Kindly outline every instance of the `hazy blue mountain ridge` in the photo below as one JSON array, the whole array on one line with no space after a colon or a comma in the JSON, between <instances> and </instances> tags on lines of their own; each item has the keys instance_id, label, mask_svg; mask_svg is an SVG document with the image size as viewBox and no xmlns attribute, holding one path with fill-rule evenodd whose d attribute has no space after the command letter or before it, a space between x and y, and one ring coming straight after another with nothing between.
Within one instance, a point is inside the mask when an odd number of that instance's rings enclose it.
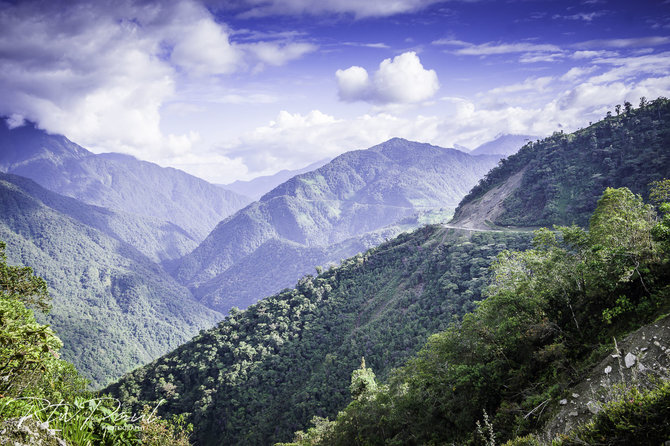
<instances>
[{"instance_id":1,"label":"hazy blue mountain ridge","mask_svg":"<svg viewBox=\"0 0 670 446\"><path fill-rule=\"evenodd\" d=\"M44 205L69 216L86 225L90 226L119 241L130 245L142 255L153 261L157 262L181 256L195 248L198 244L191 236L178 226L172 223L138 215L114 211L100 206L89 205L73 198L64 196L45 189L30 179L16 175L0 173L0 179L18 186L21 190L35 198L39 199Z\"/></svg>"},{"instance_id":2,"label":"hazy blue mountain ridge","mask_svg":"<svg viewBox=\"0 0 670 446\"><path fill-rule=\"evenodd\" d=\"M517 153L519 149L529 142L538 139L537 137L529 135L507 134L503 134L497 136L492 140L485 143L472 150L470 153L471 155L498 154L506 157Z\"/></svg>"},{"instance_id":3,"label":"hazy blue mountain ridge","mask_svg":"<svg viewBox=\"0 0 670 446\"><path fill-rule=\"evenodd\" d=\"M87 205L44 189L30 180L12 175L0 174L0 239L7 243L7 253L10 264L30 265L38 275L46 279L54 306L45 320L52 326L64 343L62 354L96 385L101 385L183 343L202 329L212 326L222 316L193 300L188 290L178 284L158 265L129 244L108 235L110 222L122 223L114 213L103 208Z\"/></svg>"},{"instance_id":4,"label":"hazy blue mountain ridge","mask_svg":"<svg viewBox=\"0 0 670 446\"><path fill-rule=\"evenodd\" d=\"M9 130L5 125L0 125L0 171L30 178L42 186L57 193L75 198L86 203L173 223L187 232L190 238L200 242L219 221L249 203L250 199L216 186L179 170L171 168L164 168L152 163L138 160L131 156L118 154L94 154L59 135L50 135L30 124Z\"/></svg>"},{"instance_id":5,"label":"hazy blue mountain ridge","mask_svg":"<svg viewBox=\"0 0 670 446\"><path fill-rule=\"evenodd\" d=\"M180 282L189 286L197 297L224 312L231 306L227 300L233 299L239 302L239 292L253 290L254 297L245 306L270 292L275 292L293 283L302 275L313 271L315 265L338 261L359 251L360 244L348 243L349 249L333 250L331 246L391 225L415 214L418 210L454 207L460 199L499 159L495 156L473 157L460 151L412 142L396 138L369 149L347 152L318 169L292 178L264 195L261 199L222 221L194 251L183 258L169 263L168 268ZM265 282L261 292L251 274L245 287L227 273L228 269L263 247L269 240L280 240L287 256L255 263L257 269L281 279L275 284ZM285 265L296 261L302 264L301 268ZM240 284L232 290L225 285L233 282ZM308 250L298 253L297 243ZM293 271L283 276L278 270Z\"/></svg>"},{"instance_id":6,"label":"hazy blue mountain ridge","mask_svg":"<svg viewBox=\"0 0 670 446\"><path fill-rule=\"evenodd\" d=\"M323 159L310 164L304 168L292 170L284 169L272 175L260 176L247 181L239 180L232 183L221 185L219 186L255 200L260 199L263 195L294 176L314 170L322 166L327 163L330 159Z\"/></svg>"}]
</instances>

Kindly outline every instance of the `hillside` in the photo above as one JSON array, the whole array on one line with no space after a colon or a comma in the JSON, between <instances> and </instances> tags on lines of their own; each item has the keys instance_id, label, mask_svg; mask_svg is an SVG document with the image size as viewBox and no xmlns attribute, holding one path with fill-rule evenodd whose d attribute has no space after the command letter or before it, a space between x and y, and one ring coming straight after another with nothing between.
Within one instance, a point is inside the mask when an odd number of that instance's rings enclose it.
<instances>
[{"instance_id":1,"label":"hillside","mask_svg":"<svg viewBox=\"0 0 670 446\"><path fill-rule=\"evenodd\" d=\"M180 282L188 286L198 298L211 307L224 312L236 305L244 307L264 296L291 285L301 276L314 271L314 266L336 262L374 245L356 242L355 238L371 239L366 234L384 229L388 238L412 226L403 223L420 211L452 208L477 180L497 162L497 156L473 157L462 152L398 139L393 139L372 148L345 153L317 170L294 177L266 194L259 200L220 223L197 249L183 258L170 264L169 268ZM232 271L239 266L241 261L253 267L247 274L248 280L236 273L231 281ZM245 302L240 301L240 292L250 297ZM273 280L257 281L260 274ZM270 257L263 255L270 249L274 250Z\"/></svg>"},{"instance_id":2,"label":"hillside","mask_svg":"<svg viewBox=\"0 0 670 446\"><path fill-rule=\"evenodd\" d=\"M197 243L184 230L171 223L147 217L115 211L105 208L86 204L78 200L60 195L43 188L30 179L15 175L0 173L0 179L16 186L29 195L37 199L45 205L82 223L98 230L110 237L133 247L140 254L155 262L159 262L180 256L194 248Z\"/></svg>"},{"instance_id":3,"label":"hillside","mask_svg":"<svg viewBox=\"0 0 670 446\"><path fill-rule=\"evenodd\" d=\"M488 205L500 209L489 219L493 224L504 226L536 226L573 223L583 226L587 225L589 216L595 208L598 197L606 187L627 187L635 193L648 196L650 182L665 178L670 170L670 99L660 98L637 108L628 107L618 116L610 116L586 128L570 134L559 132L543 140L527 144L518 153L503 160L500 166L492 170L460 203L455 213L453 224L472 219L472 211L482 212L477 203L489 193L501 188L511 189L503 184L521 174L521 179L508 194L500 195L502 201Z\"/></svg>"},{"instance_id":4,"label":"hillside","mask_svg":"<svg viewBox=\"0 0 670 446\"><path fill-rule=\"evenodd\" d=\"M198 444L263 444L290 439L293 431L304 426L313 415L332 416L346 404L350 374L364 356L382 378L414 354L430 334L443 329L456 317L474 308L474 302L480 298L489 266L497 253L506 248L514 249L529 246L526 234L468 234L429 225L411 234L404 234L315 277L307 276L299 281L297 287L267 298L241 312L235 311L215 328L203 333L173 352L130 374L106 390L137 408L145 401L167 400L160 413L189 412Z\"/></svg>"},{"instance_id":5,"label":"hillside","mask_svg":"<svg viewBox=\"0 0 670 446\"><path fill-rule=\"evenodd\" d=\"M113 233L125 230L125 225L139 222L102 208L88 205L46 190L30 180L12 175L0 174L0 239L7 243L7 257L12 264L31 265L37 273L46 279L53 302L53 310L41 320L49 323L64 342L63 357L72 362L96 385L101 385L185 342L203 328L212 326L222 316L192 300L188 290L179 285L157 265ZM162 234L166 237L178 239L180 232L167 227ZM162 243L163 239L148 242Z\"/></svg>"},{"instance_id":6,"label":"hillside","mask_svg":"<svg viewBox=\"0 0 670 446\"><path fill-rule=\"evenodd\" d=\"M251 200L180 171L172 168L163 168L155 164L138 160L128 155L114 154L94 154L59 135L51 135L29 124L9 130L4 122L0 126L0 171L30 178L45 188L63 195L75 198L85 203L108 208L118 212L137 215L170 223L179 227L196 244L203 240L219 221L248 204Z\"/></svg>"},{"instance_id":7,"label":"hillside","mask_svg":"<svg viewBox=\"0 0 670 446\"><path fill-rule=\"evenodd\" d=\"M519 446L605 444L663 444L670 434L667 420L670 397L664 334L670 308L670 201L660 205L663 221L658 223L655 209L625 188L605 189L591 218L588 232L576 226L536 230L532 249L503 252L493 264L491 284L476 309L443 332L433 335L419 353L386 379L378 379L366 359L351 375L351 403L332 420L315 418L309 431L297 432L291 445L410 444L501 444ZM670 179L660 186L662 201L669 199ZM579 420L584 421L594 417L594 423L566 433ZM624 340L625 333L644 325L638 333ZM631 339L639 339L637 349Z\"/></svg>"},{"instance_id":8,"label":"hillside","mask_svg":"<svg viewBox=\"0 0 670 446\"><path fill-rule=\"evenodd\" d=\"M664 208L663 230L656 230L653 209L626 189L608 189L601 201L601 209L593 216L589 233L577 227L538 232L531 250L528 231L461 231L433 225L398 237L321 274L302 278L294 289L269 297L241 312L235 311L214 329L204 332L186 345L123 378L107 389L132 407L166 398L165 413L186 413L195 425L198 444L262 444L294 438L297 444L419 444L475 441L476 423L486 408L503 438L530 431L548 420L553 410L540 410L548 404L559 409L567 388L610 352L611 335L618 336L668 310L668 281L667 254L670 250L670 208ZM635 179L641 175L657 178L666 174L662 164L652 164L626 178ZM522 149L531 153L553 143L556 135ZM314 428L290 436L314 416ZM438 331L417 355L423 339ZM486 193L504 188L504 183L496 183ZM509 173L520 181L524 169ZM665 239L651 241L654 230ZM333 419L348 398L350 405ZM489 298L475 309L473 302Z\"/></svg>"}]
</instances>

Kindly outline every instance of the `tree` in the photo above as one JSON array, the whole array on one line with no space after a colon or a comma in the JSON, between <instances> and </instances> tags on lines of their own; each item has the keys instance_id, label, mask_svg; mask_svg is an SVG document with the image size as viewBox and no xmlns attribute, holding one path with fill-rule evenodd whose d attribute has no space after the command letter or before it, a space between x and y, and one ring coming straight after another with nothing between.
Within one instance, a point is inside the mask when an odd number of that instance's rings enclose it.
<instances>
[{"instance_id":1,"label":"tree","mask_svg":"<svg viewBox=\"0 0 670 446\"><path fill-rule=\"evenodd\" d=\"M0 294L7 299L14 299L36 308L45 313L49 311L50 305L46 282L41 278L33 275L33 270L29 267L10 266L6 264L5 243L0 241Z\"/></svg>"},{"instance_id":2,"label":"tree","mask_svg":"<svg viewBox=\"0 0 670 446\"><path fill-rule=\"evenodd\" d=\"M630 113L632 109L632 105L629 101L625 101L624 104L624 106L626 114L628 114Z\"/></svg>"},{"instance_id":3,"label":"tree","mask_svg":"<svg viewBox=\"0 0 670 446\"><path fill-rule=\"evenodd\" d=\"M650 200L656 205L659 206L665 202L670 202L670 179L662 179L664 180L656 181L650 183L651 188L649 196Z\"/></svg>"},{"instance_id":4,"label":"tree","mask_svg":"<svg viewBox=\"0 0 670 446\"><path fill-rule=\"evenodd\" d=\"M50 307L45 280L33 275L31 268L25 267L10 266L6 264L5 244L0 241L0 394L21 395L24 390L39 381L41 375L49 369L52 361L58 357L57 352L63 344L48 326L40 324L36 321L33 311L25 306L30 305L45 311Z\"/></svg>"},{"instance_id":5,"label":"tree","mask_svg":"<svg viewBox=\"0 0 670 446\"><path fill-rule=\"evenodd\" d=\"M369 395L373 392L377 390L377 385L374 372L370 369L366 368L365 359L366 358L362 357L360 368L356 370L352 373L350 391L353 399L357 400Z\"/></svg>"},{"instance_id":6,"label":"tree","mask_svg":"<svg viewBox=\"0 0 670 446\"><path fill-rule=\"evenodd\" d=\"M650 194L650 199L656 204L661 215L661 220L656 224L652 230L652 233L655 239L661 243L666 250L670 250L670 179L666 179L651 183L652 188Z\"/></svg>"}]
</instances>

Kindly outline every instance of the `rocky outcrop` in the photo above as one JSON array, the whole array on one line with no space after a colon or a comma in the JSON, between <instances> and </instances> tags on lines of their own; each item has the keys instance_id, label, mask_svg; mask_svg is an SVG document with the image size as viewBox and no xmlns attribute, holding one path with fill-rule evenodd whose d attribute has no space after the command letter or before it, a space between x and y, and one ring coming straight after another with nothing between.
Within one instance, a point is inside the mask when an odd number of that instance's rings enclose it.
<instances>
[{"instance_id":1,"label":"rocky outcrop","mask_svg":"<svg viewBox=\"0 0 670 446\"><path fill-rule=\"evenodd\" d=\"M565 397L554 403L557 407L555 415L545 426L543 436L549 439L559 434L565 434L577 426L590 420L608 402L620 398L626 389L633 387L648 388L660 379L665 380L670 379L670 315L637 330L621 341L614 340L611 353L598 364L584 380L568 390Z\"/></svg>"},{"instance_id":2,"label":"rocky outcrop","mask_svg":"<svg viewBox=\"0 0 670 446\"><path fill-rule=\"evenodd\" d=\"M24 417L4 420L0 423L0 445L23 446L67 446L66 442L58 437L56 430L50 428L48 422L41 422L32 417L32 414Z\"/></svg>"}]
</instances>

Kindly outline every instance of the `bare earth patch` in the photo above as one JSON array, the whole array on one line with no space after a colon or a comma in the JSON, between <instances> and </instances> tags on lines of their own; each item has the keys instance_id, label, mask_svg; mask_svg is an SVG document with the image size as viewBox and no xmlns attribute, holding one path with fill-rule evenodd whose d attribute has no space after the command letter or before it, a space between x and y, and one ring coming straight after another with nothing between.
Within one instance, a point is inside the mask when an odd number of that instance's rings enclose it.
<instances>
[{"instance_id":1,"label":"bare earth patch","mask_svg":"<svg viewBox=\"0 0 670 446\"><path fill-rule=\"evenodd\" d=\"M512 176L502 184L488 191L479 199L465 205L461 210L461 214L458 218L451 221L448 226L458 228L467 229L490 230L494 221L505 211L503 204L504 200L520 186L525 169L524 169Z\"/></svg>"}]
</instances>

